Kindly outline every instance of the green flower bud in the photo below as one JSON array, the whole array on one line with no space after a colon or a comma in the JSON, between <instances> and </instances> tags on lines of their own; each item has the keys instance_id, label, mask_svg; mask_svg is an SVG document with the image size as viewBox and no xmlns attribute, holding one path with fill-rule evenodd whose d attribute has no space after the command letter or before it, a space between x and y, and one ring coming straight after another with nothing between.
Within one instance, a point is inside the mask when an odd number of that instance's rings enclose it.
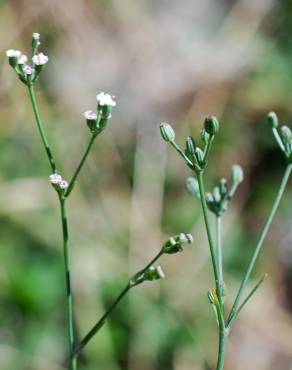
<instances>
[{"instance_id":1,"label":"green flower bud","mask_svg":"<svg viewBox=\"0 0 292 370\"><path fill-rule=\"evenodd\" d=\"M233 185L237 185L243 181L244 175L243 171L240 165L234 165L232 166L231 177Z\"/></svg>"},{"instance_id":2,"label":"green flower bud","mask_svg":"<svg viewBox=\"0 0 292 370\"><path fill-rule=\"evenodd\" d=\"M286 126L282 126L281 129L280 134L281 132L281 137L283 141L284 144L287 145L291 142L292 136L292 134L290 128Z\"/></svg>"},{"instance_id":3,"label":"green flower bud","mask_svg":"<svg viewBox=\"0 0 292 370\"><path fill-rule=\"evenodd\" d=\"M213 195L209 192L208 191L205 195L206 201L209 205L210 204L214 202L214 200Z\"/></svg>"},{"instance_id":4,"label":"green flower bud","mask_svg":"<svg viewBox=\"0 0 292 370\"><path fill-rule=\"evenodd\" d=\"M213 190L213 197L215 202L218 203L221 201L221 196L220 191L218 186L216 186Z\"/></svg>"},{"instance_id":5,"label":"green flower bud","mask_svg":"<svg viewBox=\"0 0 292 370\"><path fill-rule=\"evenodd\" d=\"M98 120L97 113L91 110L88 110L84 112L84 116L86 119L86 121L87 125L92 133L95 133L101 131L100 126Z\"/></svg>"},{"instance_id":6,"label":"green flower bud","mask_svg":"<svg viewBox=\"0 0 292 370\"><path fill-rule=\"evenodd\" d=\"M208 115L205 119L204 124L204 128L206 132L210 135L215 135L219 130L219 123L215 116Z\"/></svg>"},{"instance_id":7,"label":"green flower bud","mask_svg":"<svg viewBox=\"0 0 292 370\"><path fill-rule=\"evenodd\" d=\"M207 143L209 140L210 136L206 131L204 128L201 130L201 138L204 144L208 144Z\"/></svg>"},{"instance_id":8,"label":"green flower bud","mask_svg":"<svg viewBox=\"0 0 292 370\"><path fill-rule=\"evenodd\" d=\"M193 177L188 177L186 180L186 186L187 190L190 194L199 198L200 198L200 195L198 181Z\"/></svg>"},{"instance_id":9,"label":"green flower bud","mask_svg":"<svg viewBox=\"0 0 292 370\"><path fill-rule=\"evenodd\" d=\"M273 128L277 128L279 124L278 119L278 118L275 112L270 112L267 116L267 123L273 130Z\"/></svg>"},{"instance_id":10,"label":"green flower bud","mask_svg":"<svg viewBox=\"0 0 292 370\"><path fill-rule=\"evenodd\" d=\"M186 139L186 155L190 157L193 157L195 153L196 148L196 144L194 139L190 136Z\"/></svg>"},{"instance_id":11,"label":"green flower bud","mask_svg":"<svg viewBox=\"0 0 292 370\"><path fill-rule=\"evenodd\" d=\"M173 142L175 139L175 132L171 125L167 123L161 123L160 126L160 130L162 138L167 142Z\"/></svg>"},{"instance_id":12,"label":"green flower bud","mask_svg":"<svg viewBox=\"0 0 292 370\"><path fill-rule=\"evenodd\" d=\"M168 254L174 254L183 251L182 244L188 243L189 244L193 242L193 238L191 234L188 234L182 233L172 237L164 244L162 248L162 252Z\"/></svg>"},{"instance_id":13,"label":"green flower bud","mask_svg":"<svg viewBox=\"0 0 292 370\"><path fill-rule=\"evenodd\" d=\"M165 275L161 267L162 266L154 266L152 265L145 271L144 276L144 280L147 281L152 281L161 279L165 277Z\"/></svg>"},{"instance_id":14,"label":"green flower bud","mask_svg":"<svg viewBox=\"0 0 292 370\"><path fill-rule=\"evenodd\" d=\"M204 160L204 154L202 150L198 147L197 147L195 151L195 156L197 160L198 164L202 164Z\"/></svg>"},{"instance_id":15,"label":"green flower bud","mask_svg":"<svg viewBox=\"0 0 292 370\"><path fill-rule=\"evenodd\" d=\"M224 196L227 194L228 190L228 183L226 179L224 178L223 177L220 181L220 193L223 197Z\"/></svg>"}]
</instances>

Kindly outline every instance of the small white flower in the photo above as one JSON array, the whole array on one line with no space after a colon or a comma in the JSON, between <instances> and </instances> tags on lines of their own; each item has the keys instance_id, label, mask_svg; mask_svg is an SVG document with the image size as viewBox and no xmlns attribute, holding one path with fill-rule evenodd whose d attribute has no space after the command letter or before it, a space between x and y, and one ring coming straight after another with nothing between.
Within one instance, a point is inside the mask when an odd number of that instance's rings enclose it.
<instances>
[{"instance_id":1,"label":"small white flower","mask_svg":"<svg viewBox=\"0 0 292 370\"><path fill-rule=\"evenodd\" d=\"M88 110L84 112L84 117L88 120L96 120L97 118L97 113L91 110Z\"/></svg>"},{"instance_id":2,"label":"small white flower","mask_svg":"<svg viewBox=\"0 0 292 370\"><path fill-rule=\"evenodd\" d=\"M34 38L32 39L38 40L36 41L40 40L40 34L35 32L36 33L33 33L32 37Z\"/></svg>"},{"instance_id":3,"label":"small white flower","mask_svg":"<svg viewBox=\"0 0 292 370\"><path fill-rule=\"evenodd\" d=\"M6 51L7 58L8 57L15 57L19 58L21 55L21 51L12 49L10 49Z\"/></svg>"},{"instance_id":4,"label":"small white flower","mask_svg":"<svg viewBox=\"0 0 292 370\"><path fill-rule=\"evenodd\" d=\"M156 267L156 271L158 275L160 278L164 278L165 276L165 275L160 265L159 265L157 266Z\"/></svg>"},{"instance_id":5,"label":"small white flower","mask_svg":"<svg viewBox=\"0 0 292 370\"><path fill-rule=\"evenodd\" d=\"M59 182L58 186L62 189L67 189L68 187L68 182L64 180L60 181L62 182Z\"/></svg>"},{"instance_id":6,"label":"small white flower","mask_svg":"<svg viewBox=\"0 0 292 370\"><path fill-rule=\"evenodd\" d=\"M56 173L55 173L51 175L50 174L49 179L52 184L60 184L62 182L62 178L61 175L60 175Z\"/></svg>"},{"instance_id":7,"label":"small white flower","mask_svg":"<svg viewBox=\"0 0 292 370\"><path fill-rule=\"evenodd\" d=\"M32 75L34 71L34 70L31 66L27 65L26 64L23 68L23 72L27 75Z\"/></svg>"},{"instance_id":8,"label":"small white flower","mask_svg":"<svg viewBox=\"0 0 292 370\"><path fill-rule=\"evenodd\" d=\"M39 53L39 54L34 55L32 59L32 60L34 64L39 66L44 65L48 62L49 59L48 56L44 55L43 53Z\"/></svg>"},{"instance_id":9,"label":"small white flower","mask_svg":"<svg viewBox=\"0 0 292 370\"><path fill-rule=\"evenodd\" d=\"M18 64L21 64L22 65L26 63L27 61L27 56L23 54L22 53L18 59Z\"/></svg>"},{"instance_id":10,"label":"small white flower","mask_svg":"<svg viewBox=\"0 0 292 370\"><path fill-rule=\"evenodd\" d=\"M112 96L109 94L102 92L96 96L99 105L104 106L116 106L116 102L113 100L113 96Z\"/></svg>"}]
</instances>

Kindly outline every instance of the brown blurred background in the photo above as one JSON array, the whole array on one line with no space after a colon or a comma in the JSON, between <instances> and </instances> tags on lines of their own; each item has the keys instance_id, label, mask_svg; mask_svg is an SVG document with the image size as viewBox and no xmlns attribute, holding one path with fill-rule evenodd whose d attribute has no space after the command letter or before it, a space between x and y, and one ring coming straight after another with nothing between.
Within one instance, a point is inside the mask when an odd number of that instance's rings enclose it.
<instances>
[{"instance_id":1,"label":"brown blurred background","mask_svg":"<svg viewBox=\"0 0 292 370\"><path fill-rule=\"evenodd\" d=\"M282 122L289 123L292 112L292 2L287 0L196 0L168 1L164 0L14 1L1 0L0 5L1 36L0 41L0 105L0 370L64 370L67 341L65 316L61 232L57 201L47 179L50 173L36 129L27 92L8 65L4 50L14 48L30 54L31 32L41 32L42 50L51 59L37 86L37 96L50 143L65 178L70 178L89 140L89 133L81 113L96 106L96 93L104 90L116 96L117 105L107 130L99 137L69 202L69 217L73 258L73 279L76 319L82 336L109 305L130 276L145 265L168 237L179 232L193 232L195 243L179 255L167 256L160 260L167 277L161 282L144 284L134 289L86 350L79 363L82 370L213 370L217 352L217 335L215 319L206 297L207 289L213 285L206 235L199 203L187 194L184 183L189 171L173 151L161 140L158 127L161 121L173 122L181 145L189 133L198 136L205 115L211 113L217 115L222 124L210 161L207 182L208 190L223 176L229 178L232 163L239 163L245 169L245 180L224 219L224 264L228 292L227 307L231 304L263 223L273 201L284 167L284 162L264 121L267 111L276 110ZM253 275L251 284L266 271L270 277L241 315L231 336L227 353L226 370L292 370L292 280L291 187L290 183Z\"/></svg>"}]
</instances>

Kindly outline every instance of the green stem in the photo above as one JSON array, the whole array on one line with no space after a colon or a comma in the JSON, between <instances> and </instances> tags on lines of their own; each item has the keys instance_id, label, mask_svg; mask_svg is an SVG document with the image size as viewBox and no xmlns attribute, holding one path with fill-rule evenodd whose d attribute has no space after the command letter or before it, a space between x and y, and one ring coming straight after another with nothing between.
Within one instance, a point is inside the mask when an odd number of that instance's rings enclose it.
<instances>
[{"instance_id":1,"label":"green stem","mask_svg":"<svg viewBox=\"0 0 292 370\"><path fill-rule=\"evenodd\" d=\"M73 358L75 358L76 359L78 355L84 348L88 343L101 328L110 314L111 314L114 309L122 299L129 291L129 290L136 285L131 285L131 278L129 282L126 286L121 292L113 303L109 308L93 327L85 336L80 342L79 344L73 353ZM162 250L139 272L142 274L152 265L164 254Z\"/></svg>"},{"instance_id":2,"label":"green stem","mask_svg":"<svg viewBox=\"0 0 292 370\"><path fill-rule=\"evenodd\" d=\"M33 85L29 85L28 88L30 98L32 105L33 110L39 133L40 133L41 139L47 155L52 171L54 174L56 171L56 165L54 160L53 155L49 146L48 141L45 134L41 120L39 111L35 96L34 87Z\"/></svg>"},{"instance_id":3,"label":"green stem","mask_svg":"<svg viewBox=\"0 0 292 370\"><path fill-rule=\"evenodd\" d=\"M65 194L65 197L68 197L73 189L74 186L78 176L85 162L92 147L96 137L97 137L97 134L92 134L92 136L89 143L81 160L72 178L69 183L69 185Z\"/></svg>"},{"instance_id":4,"label":"green stem","mask_svg":"<svg viewBox=\"0 0 292 370\"><path fill-rule=\"evenodd\" d=\"M268 232L276 212L278 208L285 189L291 173L292 168L292 164L290 162L287 166L284 174L276 197L271 211L265 224L260 235L253 254L251 260L243 278L238 292L231 310L230 314L228 318L228 323L234 317L239 306L241 297L248 281L251 273L255 264L257 258L261 249L266 236Z\"/></svg>"},{"instance_id":5,"label":"green stem","mask_svg":"<svg viewBox=\"0 0 292 370\"><path fill-rule=\"evenodd\" d=\"M220 285L219 280L219 274L214 245L211 233L211 230L208 215L208 211L205 196L205 191L204 187L203 174L200 170L197 174L199 189L200 195L200 199L202 207L203 213L206 229L209 245L214 276L215 280L216 289L221 309L222 307L222 294Z\"/></svg>"},{"instance_id":6,"label":"green stem","mask_svg":"<svg viewBox=\"0 0 292 370\"><path fill-rule=\"evenodd\" d=\"M217 363L216 370L223 370L224 366L225 354L227 338L227 335L223 332L225 331L220 331L219 334L219 346Z\"/></svg>"},{"instance_id":7,"label":"green stem","mask_svg":"<svg viewBox=\"0 0 292 370\"><path fill-rule=\"evenodd\" d=\"M222 237L221 233L222 225L222 217L218 215L218 217L216 214L216 243L217 259L218 267L219 283L221 283L224 281L223 270L222 251Z\"/></svg>"},{"instance_id":8,"label":"green stem","mask_svg":"<svg viewBox=\"0 0 292 370\"><path fill-rule=\"evenodd\" d=\"M73 315L72 289L71 288L70 265L70 258L69 241L68 226L66 208L66 200L59 194L61 213L63 240L64 263L65 271L66 292L67 308L67 316L68 334L70 353L70 370L77 370L77 359L73 357L75 346Z\"/></svg>"}]
</instances>

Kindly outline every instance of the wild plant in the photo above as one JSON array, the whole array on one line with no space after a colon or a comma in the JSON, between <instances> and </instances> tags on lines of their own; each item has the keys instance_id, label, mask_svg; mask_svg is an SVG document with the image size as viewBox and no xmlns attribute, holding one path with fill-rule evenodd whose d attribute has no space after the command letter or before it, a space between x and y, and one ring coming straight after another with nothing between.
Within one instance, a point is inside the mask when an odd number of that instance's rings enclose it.
<instances>
[{"instance_id":1,"label":"wild plant","mask_svg":"<svg viewBox=\"0 0 292 370\"><path fill-rule=\"evenodd\" d=\"M84 117L90 133L90 137L88 145L78 165L69 182L65 180L58 171L56 161L50 146L41 118L35 92L35 85L49 60L48 56L39 51L40 43L40 34L34 33L32 37L32 54L31 63L27 64L29 58L20 51L11 49L6 52L10 66L14 69L19 79L26 87L31 103L37 127L49 164L51 172L49 177L49 181L56 193L60 207L60 216L62 228L64 268L64 276L65 286L68 344L68 367L71 370L77 370L78 364L78 356L103 326L115 308L131 289L146 281L154 281L165 277L162 268L155 264L163 254L175 254L183 250L182 245L193 241L191 234L181 233L172 237L164 243L161 249L149 263L130 278L121 292L106 311L81 340L77 342L76 335L76 324L74 321L73 293L71 281L71 260L70 237L67 216L67 202L71 194L96 139L106 128L112 115L113 109L116 105L114 97L109 94L102 92L97 95L97 104L96 109L84 111Z\"/></svg>"},{"instance_id":2,"label":"wild plant","mask_svg":"<svg viewBox=\"0 0 292 370\"><path fill-rule=\"evenodd\" d=\"M219 348L216 369L220 370L224 369L224 363L227 341L236 319L241 311L263 282L267 275L264 274L245 297L244 292L272 222L281 200L292 170L292 133L288 126L279 127L278 118L274 112L270 112L267 117L267 122L283 155L286 162L286 167L270 212L264 224L235 298L228 315L226 315L226 285L224 279L224 266L222 256L222 219L239 185L243 180L244 176L242 168L238 165L233 166L231 172L231 184L223 177L211 192L205 192L205 175L212 146L219 130L219 121L213 116L206 117L201 131L202 149L191 135L187 138L184 150L175 142L175 131L169 123L161 123L160 128L162 138L174 148L194 175L186 180L186 187L190 194L199 199L204 219L210 253L215 286L208 291L208 298L215 313L219 339ZM213 214L216 226L214 234L212 230L209 212Z\"/></svg>"}]
</instances>

